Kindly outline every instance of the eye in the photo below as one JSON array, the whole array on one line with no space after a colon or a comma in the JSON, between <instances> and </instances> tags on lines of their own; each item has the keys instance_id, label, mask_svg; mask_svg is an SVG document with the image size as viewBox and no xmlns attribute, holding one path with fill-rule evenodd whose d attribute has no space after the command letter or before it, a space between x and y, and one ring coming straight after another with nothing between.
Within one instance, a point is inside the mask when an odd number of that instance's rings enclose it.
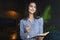
<instances>
[{"instance_id":1,"label":"eye","mask_svg":"<svg viewBox=\"0 0 60 40\"><path fill-rule=\"evenodd\" d=\"M36 6L30 5L30 7L32 7L36 8Z\"/></svg>"},{"instance_id":2,"label":"eye","mask_svg":"<svg viewBox=\"0 0 60 40\"><path fill-rule=\"evenodd\" d=\"M30 7L33 7L31 4Z\"/></svg>"}]
</instances>

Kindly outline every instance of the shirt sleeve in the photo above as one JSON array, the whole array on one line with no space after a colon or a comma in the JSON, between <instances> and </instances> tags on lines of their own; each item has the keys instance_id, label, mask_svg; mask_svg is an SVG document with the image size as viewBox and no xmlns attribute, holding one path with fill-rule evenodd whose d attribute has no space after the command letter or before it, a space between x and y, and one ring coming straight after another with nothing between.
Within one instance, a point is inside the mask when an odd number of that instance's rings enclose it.
<instances>
[{"instance_id":1,"label":"shirt sleeve","mask_svg":"<svg viewBox=\"0 0 60 40\"><path fill-rule=\"evenodd\" d=\"M24 29L23 20L20 20L20 36L22 40L26 40L25 39L27 40L26 36L24 32Z\"/></svg>"},{"instance_id":2,"label":"shirt sleeve","mask_svg":"<svg viewBox=\"0 0 60 40\"><path fill-rule=\"evenodd\" d=\"M42 34L43 32L43 18L39 18L38 22L39 20L39 27L40 25L39 30L39 34Z\"/></svg>"}]
</instances>

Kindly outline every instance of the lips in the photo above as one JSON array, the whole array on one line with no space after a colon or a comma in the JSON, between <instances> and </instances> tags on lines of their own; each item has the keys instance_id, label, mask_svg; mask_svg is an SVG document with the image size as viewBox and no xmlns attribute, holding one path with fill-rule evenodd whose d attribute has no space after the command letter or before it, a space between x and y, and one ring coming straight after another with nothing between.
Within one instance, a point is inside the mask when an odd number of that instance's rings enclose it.
<instances>
[{"instance_id":1,"label":"lips","mask_svg":"<svg viewBox=\"0 0 60 40\"><path fill-rule=\"evenodd\" d=\"M33 9L30 11L35 12L35 10Z\"/></svg>"}]
</instances>

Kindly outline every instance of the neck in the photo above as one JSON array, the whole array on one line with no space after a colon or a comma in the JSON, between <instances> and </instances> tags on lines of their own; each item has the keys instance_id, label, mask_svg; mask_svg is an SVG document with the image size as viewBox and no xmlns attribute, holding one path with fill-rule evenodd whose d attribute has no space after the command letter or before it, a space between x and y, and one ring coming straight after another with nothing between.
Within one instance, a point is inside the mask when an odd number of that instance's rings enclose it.
<instances>
[{"instance_id":1,"label":"neck","mask_svg":"<svg viewBox=\"0 0 60 40\"><path fill-rule=\"evenodd\" d=\"M29 18L31 19L35 18L33 16L33 14L29 14Z\"/></svg>"}]
</instances>

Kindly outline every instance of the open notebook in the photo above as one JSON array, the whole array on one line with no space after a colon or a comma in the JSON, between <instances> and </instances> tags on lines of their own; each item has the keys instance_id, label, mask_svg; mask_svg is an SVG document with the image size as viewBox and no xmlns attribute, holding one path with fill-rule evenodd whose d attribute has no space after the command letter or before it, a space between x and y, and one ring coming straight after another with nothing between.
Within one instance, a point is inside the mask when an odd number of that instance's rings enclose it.
<instances>
[{"instance_id":1,"label":"open notebook","mask_svg":"<svg viewBox=\"0 0 60 40\"><path fill-rule=\"evenodd\" d=\"M45 36L50 32L47 32L42 34L38 34L35 36Z\"/></svg>"},{"instance_id":2,"label":"open notebook","mask_svg":"<svg viewBox=\"0 0 60 40\"><path fill-rule=\"evenodd\" d=\"M33 37L42 37L46 36L49 32L45 32L47 33L39 34L38 34ZM29 38L29 36L26 37Z\"/></svg>"}]
</instances>

